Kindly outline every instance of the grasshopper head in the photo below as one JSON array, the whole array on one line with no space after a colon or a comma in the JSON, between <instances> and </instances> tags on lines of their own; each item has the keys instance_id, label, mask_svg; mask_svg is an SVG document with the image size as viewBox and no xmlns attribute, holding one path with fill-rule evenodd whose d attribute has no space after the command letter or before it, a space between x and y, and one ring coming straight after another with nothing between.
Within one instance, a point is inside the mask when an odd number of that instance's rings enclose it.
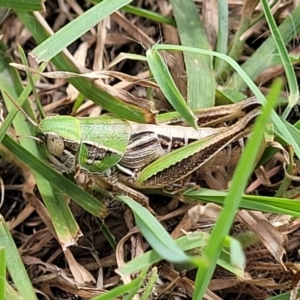
<instances>
[{"instance_id":1,"label":"grasshopper head","mask_svg":"<svg viewBox=\"0 0 300 300\"><path fill-rule=\"evenodd\" d=\"M43 155L51 166L57 170L61 172L69 173L75 170L76 166L77 157L77 153L79 149L80 141L80 127L78 123L77 119L71 117L61 116L55 116L43 119L39 125L39 129L38 136L41 141L40 145L41 151Z\"/></svg>"}]
</instances>

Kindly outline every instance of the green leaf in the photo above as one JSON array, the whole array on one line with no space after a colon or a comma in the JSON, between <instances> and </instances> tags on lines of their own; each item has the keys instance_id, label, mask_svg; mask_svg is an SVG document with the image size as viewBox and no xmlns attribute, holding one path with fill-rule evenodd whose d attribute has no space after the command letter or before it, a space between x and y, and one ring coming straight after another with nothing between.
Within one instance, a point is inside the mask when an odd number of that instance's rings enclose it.
<instances>
[{"instance_id":1,"label":"green leaf","mask_svg":"<svg viewBox=\"0 0 300 300\"><path fill-rule=\"evenodd\" d=\"M131 2L131 0L104 0L85 12L74 20L70 22L44 42L39 45L32 51L32 55L35 56L38 62L51 60L55 56L64 49L68 47L74 41L85 33L91 28L97 24L105 18L125 5Z\"/></svg>"},{"instance_id":2,"label":"green leaf","mask_svg":"<svg viewBox=\"0 0 300 300\"><path fill-rule=\"evenodd\" d=\"M189 261L192 259L184 253L177 245L175 242L165 230L163 227L149 211L137 203L132 199L126 196L121 196L119 195L115 197L126 204L130 207L134 214L137 225L141 231L143 235L152 247L161 257L171 262L182 262Z\"/></svg>"},{"instance_id":3,"label":"green leaf","mask_svg":"<svg viewBox=\"0 0 300 300\"><path fill-rule=\"evenodd\" d=\"M211 107L214 106L215 98L215 79L212 62L212 57L207 56L199 53L183 52L187 76L187 89L188 87L187 100L188 105L191 109ZM195 3L190 0L171 0L170 2L172 6L173 12L176 22L181 43L181 45L210 50L210 46L206 36L204 28L200 20ZM187 21L187 15L189 20Z\"/></svg>"},{"instance_id":4,"label":"green leaf","mask_svg":"<svg viewBox=\"0 0 300 300\"><path fill-rule=\"evenodd\" d=\"M44 0L25 0L27 1L21 0L8 0L10 1L4 0L0 0L0 7L6 7L15 10L34 11L45 11L44 2Z\"/></svg>"},{"instance_id":5,"label":"green leaf","mask_svg":"<svg viewBox=\"0 0 300 300\"><path fill-rule=\"evenodd\" d=\"M247 60L241 67L248 75L253 81L264 71L273 65L273 57L278 55L274 38L273 36L270 36ZM283 43L286 45L293 39L300 29L300 20L299 16L300 10L300 5L298 5L291 13L288 18L283 21L278 28L278 30L283 39ZM247 86L247 85L243 78L240 75L237 71L230 79L225 88L236 89L242 92Z\"/></svg>"},{"instance_id":6,"label":"green leaf","mask_svg":"<svg viewBox=\"0 0 300 300\"><path fill-rule=\"evenodd\" d=\"M262 5L266 19L269 25L277 49L282 62L282 64L286 74L289 87L289 101L288 105L282 114L282 118L285 120L293 107L297 102L299 98L299 92L298 85L295 73L289 56L286 47L279 30L277 26L271 11L267 1L265 0L261 0Z\"/></svg>"},{"instance_id":7,"label":"green leaf","mask_svg":"<svg viewBox=\"0 0 300 300\"><path fill-rule=\"evenodd\" d=\"M6 277L6 260L5 247L1 246L0 247L0 300L4 300L5 299L5 295Z\"/></svg>"},{"instance_id":8,"label":"green leaf","mask_svg":"<svg viewBox=\"0 0 300 300\"><path fill-rule=\"evenodd\" d=\"M36 300L37 298L21 258L17 248L6 224L4 219L0 214L0 247L4 247L6 250L6 262L9 273L12 279L23 299L30 300Z\"/></svg>"},{"instance_id":9,"label":"green leaf","mask_svg":"<svg viewBox=\"0 0 300 300\"><path fill-rule=\"evenodd\" d=\"M146 53L147 60L152 73L156 81L159 85L162 91L170 103L181 116L185 119L189 125L197 129L196 118L191 110L188 106L183 98L180 93L172 78L167 66L157 51L148 50Z\"/></svg>"}]
</instances>

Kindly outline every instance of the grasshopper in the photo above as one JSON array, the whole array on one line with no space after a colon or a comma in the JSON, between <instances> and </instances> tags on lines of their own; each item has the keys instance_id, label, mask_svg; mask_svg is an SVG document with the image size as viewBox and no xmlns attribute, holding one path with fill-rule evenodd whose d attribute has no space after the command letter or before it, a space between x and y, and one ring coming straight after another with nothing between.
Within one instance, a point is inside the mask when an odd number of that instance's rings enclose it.
<instances>
[{"instance_id":1,"label":"grasshopper","mask_svg":"<svg viewBox=\"0 0 300 300\"><path fill-rule=\"evenodd\" d=\"M109 187L113 193L125 193L149 208L147 197L135 189L154 188L163 188L187 185L193 174L201 178L201 173L205 173L209 170L216 170L223 166L236 164L243 148L244 139L249 135L252 123L260 111L260 105L256 98L250 98L236 104L226 105L195 111L199 128L195 129L187 126L183 121L177 118L172 118L163 124L142 124L126 121L107 115L96 117L48 116L38 124L31 121L36 127L38 143L42 154L50 165L58 171L64 173L73 173L78 167L89 175L101 186ZM138 176L147 166L170 153L176 150L205 138L209 140L204 149L199 150L151 176L141 183L137 181ZM29 121L31 119L19 108ZM229 125L223 126L225 121L229 122Z\"/></svg>"}]
</instances>

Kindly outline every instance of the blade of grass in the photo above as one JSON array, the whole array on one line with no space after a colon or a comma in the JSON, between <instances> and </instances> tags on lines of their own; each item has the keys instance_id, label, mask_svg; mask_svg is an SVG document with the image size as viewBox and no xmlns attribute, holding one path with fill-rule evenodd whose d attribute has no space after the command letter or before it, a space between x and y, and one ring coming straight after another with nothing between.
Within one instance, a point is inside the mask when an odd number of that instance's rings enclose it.
<instances>
[{"instance_id":1,"label":"blade of grass","mask_svg":"<svg viewBox=\"0 0 300 300\"><path fill-rule=\"evenodd\" d=\"M23 300L22 296L7 282L6 283L6 291L5 300Z\"/></svg>"},{"instance_id":2,"label":"blade of grass","mask_svg":"<svg viewBox=\"0 0 300 300\"><path fill-rule=\"evenodd\" d=\"M297 102L299 98L299 93L297 80L293 68L291 61L279 30L276 24L273 16L267 1L265 0L261 0L261 1L265 16L272 34L276 47L281 59L282 63L284 69L286 74L289 87L289 100L287 106L282 114L282 118L285 120L293 107Z\"/></svg>"},{"instance_id":3,"label":"blade of grass","mask_svg":"<svg viewBox=\"0 0 300 300\"><path fill-rule=\"evenodd\" d=\"M241 18L238 29L234 36L233 40L231 42L230 51L228 55L234 60L238 61L243 51L244 51L245 39L241 39L242 34L248 29L251 23L251 18L254 12L255 8L259 2L259 0L243 0L243 6L241 12ZM223 61L218 70L216 76L218 81L224 81L226 76L231 70L231 66L227 64Z\"/></svg>"},{"instance_id":4,"label":"blade of grass","mask_svg":"<svg viewBox=\"0 0 300 300\"><path fill-rule=\"evenodd\" d=\"M187 83L188 91L187 102L190 109L211 107L214 106L215 96L215 80L212 63L212 57L207 56L197 53L183 52L187 76ZM176 22L181 43L181 45L210 50L210 46L206 36L205 31L201 22L195 5L193 1L189 0L184 1L180 0L171 0L170 2L172 6L173 12ZM187 15L189 20L187 21Z\"/></svg>"},{"instance_id":5,"label":"blade of grass","mask_svg":"<svg viewBox=\"0 0 300 300\"><path fill-rule=\"evenodd\" d=\"M228 35L229 31L228 20L228 4L227 0L218 0L218 35L216 52L220 53L225 54L227 53ZM225 64L225 62L216 56L215 62L215 66L216 78L218 78L218 74L222 73L219 71L222 67L222 64Z\"/></svg>"},{"instance_id":6,"label":"blade of grass","mask_svg":"<svg viewBox=\"0 0 300 300\"><path fill-rule=\"evenodd\" d=\"M33 94L40 118L43 119L45 118L45 114L38 94L36 90L32 75L30 72L26 71L26 75L29 82L29 84L33 93ZM23 65L29 67L27 58L26 57L24 50L20 47L22 46L18 46L18 51ZM40 66L44 66L46 67L45 63L44 63Z\"/></svg>"},{"instance_id":7,"label":"blade of grass","mask_svg":"<svg viewBox=\"0 0 300 300\"><path fill-rule=\"evenodd\" d=\"M115 197L126 204L130 207L134 214L137 225L141 231L143 235L147 240L154 250L163 258L169 261L174 262L179 262L190 261L190 258L177 246L175 242L151 213L132 199L126 196L117 195L119 196Z\"/></svg>"},{"instance_id":8,"label":"blade of grass","mask_svg":"<svg viewBox=\"0 0 300 300\"><path fill-rule=\"evenodd\" d=\"M154 250L150 250L142 255L135 258L119 269L116 270L117 273L123 275L129 275L138 272L143 269L147 269L162 260L159 254L157 254ZM208 233L202 232L194 232L179 238L175 241L178 246L182 251L193 250L193 255L197 255L202 256L204 247L207 243L210 236ZM221 266L225 269L238 276L242 276L241 269L234 266L230 265L230 258L225 251L222 251L221 255L217 262ZM195 269L195 265L191 264L191 269ZM178 267L186 265L184 264L177 264Z\"/></svg>"},{"instance_id":9,"label":"blade of grass","mask_svg":"<svg viewBox=\"0 0 300 300\"><path fill-rule=\"evenodd\" d=\"M181 95L177 87L174 82L166 64L160 55L157 51L149 51L149 49L146 53L147 60L152 73L156 81L159 85L162 91L170 103L192 127L197 128L196 119L191 110Z\"/></svg>"},{"instance_id":10,"label":"blade of grass","mask_svg":"<svg viewBox=\"0 0 300 300\"><path fill-rule=\"evenodd\" d=\"M30 300L37 300L37 298L34 291L18 251L11 235L3 217L0 214L0 247L5 247L6 251L6 262L9 273L12 278L15 285L23 299Z\"/></svg>"},{"instance_id":11,"label":"blade of grass","mask_svg":"<svg viewBox=\"0 0 300 300\"><path fill-rule=\"evenodd\" d=\"M45 11L44 2L43 0L28 0L24 1L22 0L9 0L11 1L4 0L0 0L0 7L6 7L15 10L34 11Z\"/></svg>"},{"instance_id":12,"label":"blade of grass","mask_svg":"<svg viewBox=\"0 0 300 300\"><path fill-rule=\"evenodd\" d=\"M262 113L258 118L254 125L252 132L237 167L232 180L232 185L225 200L224 206L214 227L211 234L211 238L208 243L204 251L204 255L206 258L206 264L199 268L196 276L195 285L195 290L193 295L193 299L201 299L205 293L216 265L217 260L220 254L223 242L232 224L247 182L255 163L256 156L259 150L259 146L264 134L264 129L268 121L273 108L275 106L276 100L281 90L281 84L277 82L273 86L268 97L268 104L263 108Z\"/></svg>"},{"instance_id":13,"label":"blade of grass","mask_svg":"<svg viewBox=\"0 0 300 300\"><path fill-rule=\"evenodd\" d=\"M6 287L5 289L6 283L6 262L5 247L1 246L0 246L0 300L4 300L5 299Z\"/></svg>"},{"instance_id":14,"label":"blade of grass","mask_svg":"<svg viewBox=\"0 0 300 300\"><path fill-rule=\"evenodd\" d=\"M143 17L149 20L153 20L153 21L165 24L176 27L176 22L171 18L163 16L155 12L150 11L139 7L137 7L130 5L125 5L121 10L125 12L133 14L137 16Z\"/></svg>"},{"instance_id":15,"label":"blade of grass","mask_svg":"<svg viewBox=\"0 0 300 300\"><path fill-rule=\"evenodd\" d=\"M240 207L246 209L251 210L255 210L264 212L269 213L284 214L293 216L298 217L300 213L300 209L299 204L297 201L285 198L268 197L264 196L243 195L241 198ZM201 188L200 190L191 189L184 192L183 194L184 198L187 202L192 201L204 201L210 203L215 203L223 205L228 194L227 192L213 190Z\"/></svg>"},{"instance_id":16,"label":"blade of grass","mask_svg":"<svg viewBox=\"0 0 300 300\"><path fill-rule=\"evenodd\" d=\"M142 272L137 278L133 280L128 284L119 286L108 292L102 295L94 297L90 300L109 300L114 299L123 295L131 292L134 291L134 294L139 290L142 285L145 276L145 272Z\"/></svg>"},{"instance_id":17,"label":"blade of grass","mask_svg":"<svg viewBox=\"0 0 300 300\"><path fill-rule=\"evenodd\" d=\"M275 54L276 49L276 45L273 36L270 36L247 60L241 67L248 76L254 81L262 72L268 68L273 65L273 56L279 54ZM279 33L282 37L284 44L288 44L292 38L296 36L300 29L300 20L299 16L300 12L300 5L298 5L292 12L288 18L286 18L278 28ZM225 87L227 89L232 89L242 91L247 87L247 85L244 80L239 73L235 72L228 82Z\"/></svg>"},{"instance_id":18,"label":"blade of grass","mask_svg":"<svg viewBox=\"0 0 300 300\"><path fill-rule=\"evenodd\" d=\"M77 39L79 38L91 28L108 16L133 0L103 0L98 4L91 8L81 15L63 27L57 32L46 40L40 44L32 51L32 55L36 58L37 62L47 61L51 60L51 59Z\"/></svg>"}]
</instances>

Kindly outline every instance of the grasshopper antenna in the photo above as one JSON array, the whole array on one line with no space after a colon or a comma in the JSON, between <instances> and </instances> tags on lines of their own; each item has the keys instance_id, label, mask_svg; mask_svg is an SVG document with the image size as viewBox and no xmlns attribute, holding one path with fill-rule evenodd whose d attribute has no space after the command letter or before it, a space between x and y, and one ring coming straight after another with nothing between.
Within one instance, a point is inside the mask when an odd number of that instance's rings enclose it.
<instances>
[{"instance_id":1,"label":"grasshopper antenna","mask_svg":"<svg viewBox=\"0 0 300 300\"><path fill-rule=\"evenodd\" d=\"M40 126L31 118L17 102L5 91L4 92L5 94L10 100L14 105L24 116L26 120L30 122L33 126L38 127Z\"/></svg>"}]
</instances>

